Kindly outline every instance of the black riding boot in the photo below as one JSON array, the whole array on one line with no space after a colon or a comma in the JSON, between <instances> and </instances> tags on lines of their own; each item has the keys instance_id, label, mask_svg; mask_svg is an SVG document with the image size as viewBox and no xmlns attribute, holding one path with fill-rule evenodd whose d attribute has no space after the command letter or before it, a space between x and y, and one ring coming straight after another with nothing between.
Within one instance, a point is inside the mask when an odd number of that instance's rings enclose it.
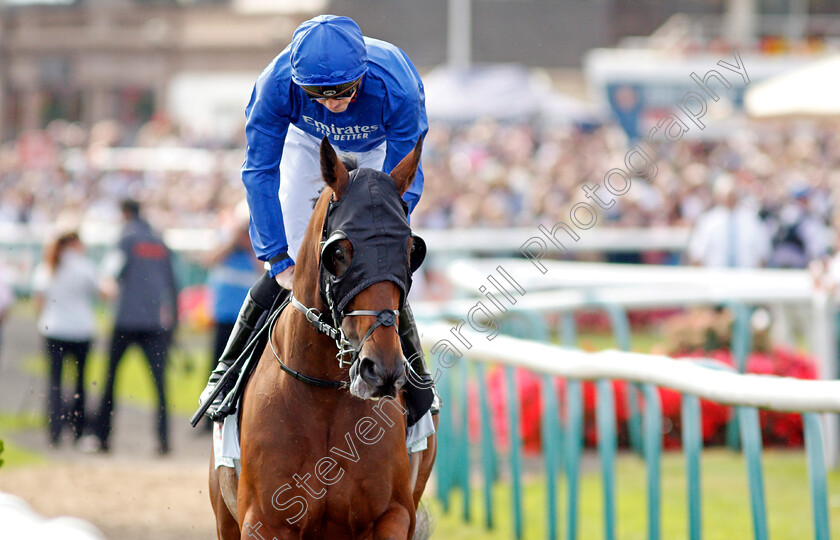
<instances>
[{"instance_id":1,"label":"black riding boot","mask_svg":"<svg viewBox=\"0 0 840 540\"><path fill-rule=\"evenodd\" d=\"M415 320L410 306L405 302L399 314L399 332L403 352L409 363L408 381L406 385L406 402L409 413L409 425L413 425L431 406L433 415L439 411L439 404L435 398L434 381L426 365L425 358Z\"/></svg>"},{"instance_id":2,"label":"black riding boot","mask_svg":"<svg viewBox=\"0 0 840 540\"><path fill-rule=\"evenodd\" d=\"M255 302L249 292L241 309L221 357L216 367L211 373L206 388L202 393L201 402L205 399L238 358L251 338L261 317L267 310ZM218 393L205 414L214 421L221 421L224 417L218 417L217 412L227 394L235 385L237 377L235 373L225 381L225 387Z\"/></svg>"},{"instance_id":3,"label":"black riding boot","mask_svg":"<svg viewBox=\"0 0 840 540\"><path fill-rule=\"evenodd\" d=\"M279 285L269 273L265 272L250 290L237 318L236 322L217 366L211 374L207 386L201 395L200 402L204 402L220 380L240 356L251 339L263 314L272 307L283 289ZM227 378L224 388L218 393L205 413L209 418L217 422L221 422L226 414L220 414L219 408L228 392L235 386L238 376L238 371ZM234 369L241 369L241 363Z\"/></svg>"}]
</instances>

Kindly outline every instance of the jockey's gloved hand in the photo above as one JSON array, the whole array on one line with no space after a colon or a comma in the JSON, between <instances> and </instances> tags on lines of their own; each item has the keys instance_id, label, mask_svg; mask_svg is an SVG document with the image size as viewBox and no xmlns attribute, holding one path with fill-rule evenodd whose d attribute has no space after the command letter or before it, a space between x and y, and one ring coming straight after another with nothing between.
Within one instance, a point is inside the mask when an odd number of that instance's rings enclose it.
<instances>
[{"instance_id":1,"label":"jockey's gloved hand","mask_svg":"<svg viewBox=\"0 0 840 540\"><path fill-rule=\"evenodd\" d=\"M295 265L292 265L279 273L275 275L275 279L278 284L285 289L292 290L293 278L295 269Z\"/></svg>"}]
</instances>

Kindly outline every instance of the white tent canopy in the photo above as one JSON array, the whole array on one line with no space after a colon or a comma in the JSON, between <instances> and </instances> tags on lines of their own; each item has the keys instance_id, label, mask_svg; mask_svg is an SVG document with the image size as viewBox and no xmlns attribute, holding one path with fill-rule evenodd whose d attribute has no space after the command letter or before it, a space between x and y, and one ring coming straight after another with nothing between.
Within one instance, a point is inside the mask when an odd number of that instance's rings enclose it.
<instances>
[{"instance_id":1,"label":"white tent canopy","mask_svg":"<svg viewBox=\"0 0 840 540\"><path fill-rule=\"evenodd\" d=\"M747 113L754 117L763 118L786 116L833 116L840 115L840 102L837 95L837 90L840 86L840 56L833 57L817 61L758 83L747 91L744 102Z\"/></svg>"},{"instance_id":2,"label":"white tent canopy","mask_svg":"<svg viewBox=\"0 0 840 540\"><path fill-rule=\"evenodd\" d=\"M435 69L423 77L425 89L427 113L431 120L454 121L468 121L480 118L490 118L498 120L513 120L537 117L554 122L592 122L601 120L603 115L592 105L552 90L550 84L542 78L533 74L526 67L515 65L486 65L462 69L445 66Z\"/></svg>"}]
</instances>

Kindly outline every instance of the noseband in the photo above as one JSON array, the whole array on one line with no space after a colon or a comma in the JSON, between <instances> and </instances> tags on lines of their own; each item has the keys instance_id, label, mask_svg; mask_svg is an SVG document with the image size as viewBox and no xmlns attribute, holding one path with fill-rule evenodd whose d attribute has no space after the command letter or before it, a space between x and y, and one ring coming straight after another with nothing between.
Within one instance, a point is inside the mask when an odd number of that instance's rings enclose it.
<instances>
[{"instance_id":1,"label":"noseband","mask_svg":"<svg viewBox=\"0 0 840 540\"><path fill-rule=\"evenodd\" d=\"M381 326L393 327L397 332L398 310L384 309L378 311L370 310L356 310L344 314L344 316L371 316L376 317L376 322L370 326L357 347L353 347L352 343L347 338L341 326L341 321L337 321L332 325L325 321L325 315L314 308L305 307L294 295L290 293L290 302L302 313L318 332L326 335L335 341L338 351L336 355L340 368L351 366L357 362L364 344L376 329ZM269 344L275 357L280 364L281 369L299 380L315 386L330 388L349 388L349 381L336 381L314 378L301 373L288 367L280 358L274 347L272 340L269 337ZM276 321L276 317L269 323L273 326ZM270 336L273 331L269 328Z\"/></svg>"},{"instance_id":2,"label":"noseband","mask_svg":"<svg viewBox=\"0 0 840 540\"><path fill-rule=\"evenodd\" d=\"M351 366L357 361L363 345L376 329L381 326L397 328L398 310L384 309L378 311L370 310L357 310L345 313L343 317L356 316L371 316L376 317L376 322L370 326L357 347L354 348L346 336L342 328L342 320L335 321L334 326L324 321L325 316L316 309L306 307L291 294L291 301L294 306L305 315L307 319L319 332L327 335L335 341L338 349L336 356L340 367ZM349 356L349 360L344 359Z\"/></svg>"}]
</instances>

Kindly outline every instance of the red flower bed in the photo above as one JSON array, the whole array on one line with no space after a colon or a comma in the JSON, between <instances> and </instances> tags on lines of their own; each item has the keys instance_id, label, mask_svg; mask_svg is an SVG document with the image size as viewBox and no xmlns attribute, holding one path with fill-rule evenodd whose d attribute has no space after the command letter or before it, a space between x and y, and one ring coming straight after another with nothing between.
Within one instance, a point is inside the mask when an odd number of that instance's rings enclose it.
<instances>
[{"instance_id":1,"label":"red flower bed","mask_svg":"<svg viewBox=\"0 0 840 540\"><path fill-rule=\"evenodd\" d=\"M768 352L756 352L747 357L746 368L747 373L779 376L813 380L817 378L816 366L812 358L804 354L781 347L777 347ZM803 442L801 414L762 410L759 413L764 445L800 446ZM734 366L734 360L728 350L718 350L710 354L700 351L685 355L689 357L712 357L730 366ZM705 422L706 409L703 409L704 423L704 441L705 439Z\"/></svg>"},{"instance_id":2,"label":"red flower bed","mask_svg":"<svg viewBox=\"0 0 840 540\"><path fill-rule=\"evenodd\" d=\"M631 329L635 331L644 330L661 323L682 310L676 309L660 309L656 310L630 310L627 312L628 320ZM603 310L598 310L584 310L580 311L575 314L575 322L577 327L580 332L604 333L609 333L613 327L608 314Z\"/></svg>"},{"instance_id":3,"label":"red flower bed","mask_svg":"<svg viewBox=\"0 0 840 540\"><path fill-rule=\"evenodd\" d=\"M515 372L520 411L520 435L525 452L538 452L540 448L540 440L542 405L541 389L542 378L526 370L520 369ZM493 367L487 373L483 391L488 393L488 398L494 443L497 448L509 448L509 418L506 379L507 371L500 367ZM469 435L472 442L477 444L480 440L480 425L478 391L475 381L471 381L468 389L469 417Z\"/></svg>"},{"instance_id":4,"label":"red flower bed","mask_svg":"<svg viewBox=\"0 0 840 540\"><path fill-rule=\"evenodd\" d=\"M541 444L542 378L521 368L514 373L520 408L520 434L525 452L538 452ZM816 371L813 360L806 355L783 348L775 348L769 352L756 352L748 357L746 373L775 375L807 379L816 379ZM493 434L497 448L509 448L508 399L506 381L507 371L497 367L489 370L483 384L488 396ZM764 445L800 446L803 441L801 415L794 413L783 413L772 411L760 411ZM681 395L675 391L659 388L659 393L663 416L663 444L665 448L679 447L681 436ZM725 441L726 425L733 413L732 408L701 399L702 435L705 445L721 444ZM584 421L584 443L589 446L597 445L596 414L596 383L584 382L583 387ZM627 400L627 384L623 381L613 381L617 432L620 445L627 445L629 441L627 426L629 411ZM478 403L478 389L474 380L468 389L469 419L469 434L472 441L477 443L480 438L480 423ZM679 355L688 358L712 358L730 366L735 366L729 350L720 349L711 352L695 351ZM563 404L566 391L566 380L556 379L559 403ZM639 409L643 408L643 401L639 392Z\"/></svg>"}]
</instances>

